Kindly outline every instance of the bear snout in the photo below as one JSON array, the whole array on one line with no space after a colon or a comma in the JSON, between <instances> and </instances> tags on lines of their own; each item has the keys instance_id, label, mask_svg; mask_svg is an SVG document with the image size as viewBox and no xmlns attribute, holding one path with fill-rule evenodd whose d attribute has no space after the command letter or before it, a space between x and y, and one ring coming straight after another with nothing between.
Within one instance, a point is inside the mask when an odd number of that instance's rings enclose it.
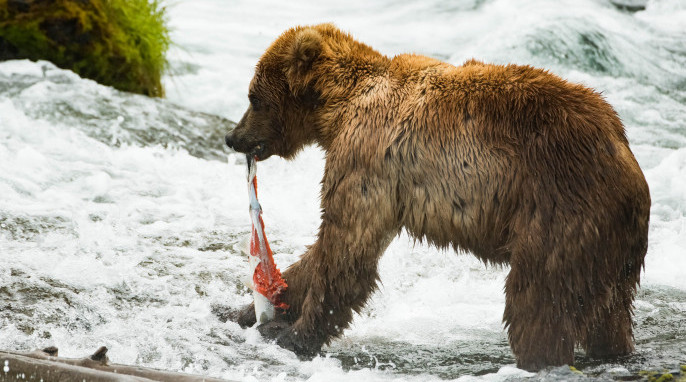
<instances>
[{"instance_id":1,"label":"bear snout","mask_svg":"<svg viewBox=\"0 0 686 382\"><path fill-rule=\"evenodd\" d=\"M234 149L233 136L232 132L230 132L225 135L225 142L228 147Z\"/></svg>"},{"instance_id":2,"label":"bear snout","mask_svg":"<svg viewBox=\"0 0 686 382\"><path fill-rule=\"evenodd\" d=\"M238 135L234 128L234 130L225 135L225 141L228 147L238 152L245 153L250 153L253 149L256 144L250 142L242 136Z\"/></svg>"},{"instance_id":3,"label":"bear snout","mask_svg":"<svg viewBox=\"0 0 686 382\"><path fill-rule=\"evenodd\" d=\"M265 159L269 155L265 155L266 149L266 143L262 141L257 142L253 142L243 138L239 137L235 134L234 135L235 131L232 131L225 135L225 141L227 146L235 151L247 154L258 157L258 159Z\"/></svg>"},{"instance_id":4,"label":"bear snout","mask_svg":"<svg viewBox=\"0 0 686 382\"><path fill-rule=\"evenodd\" d=\"M246 138L241 135L236 133L236 129L235 129L225 135L225 142L228 147L238 152L249 153L255 145L255 143L250 143Z\"/></svg>"}]
</instances>

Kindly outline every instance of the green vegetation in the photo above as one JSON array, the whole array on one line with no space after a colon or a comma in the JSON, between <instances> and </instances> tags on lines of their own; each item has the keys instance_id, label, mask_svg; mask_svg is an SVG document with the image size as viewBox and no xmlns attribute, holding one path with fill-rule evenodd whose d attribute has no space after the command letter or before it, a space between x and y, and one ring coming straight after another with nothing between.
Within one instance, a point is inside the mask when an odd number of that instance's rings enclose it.
<instances>
[{"instance_id":1,"label":"green vegetation","mask_svg":"<svg viewBox=\"0 0 686 382\"><path fill-rule=\"evenodd\" d=\"M165 54L170 44L164 8L159 0L0 0L0 60L15 59L48 60L60 67L72 70L82 76L121 90L159 97L164 96L161 78L166 66Z\"/></svg>"},{"instance_id":2,"label":"green vegetation","mask_svg":"<svg viewBox=\"0 0 686 382\"><path fill-rule=\"evenodd\" d=\"M661 372L647 370L643 370L639 371L638 375L642 377L649 382L667 382L671 381L678 382L686 382L686 369L682 366L680 370L669 371L665 370Z\"/></svg>"}]
</instances>

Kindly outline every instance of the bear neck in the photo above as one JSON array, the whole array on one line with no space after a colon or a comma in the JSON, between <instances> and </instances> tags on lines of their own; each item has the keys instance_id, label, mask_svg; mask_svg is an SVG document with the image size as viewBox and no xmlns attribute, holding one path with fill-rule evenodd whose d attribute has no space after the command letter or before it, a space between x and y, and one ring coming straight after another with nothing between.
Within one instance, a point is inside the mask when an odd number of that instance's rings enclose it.
<instances>
[{"instance_id":1,"label":"bear neck","mask_svg":"<svg viewBox=\"0 0 686 382\"><path fill-rule=\"evenodd\" d=\"M327 52L325 59L311 69L315 71L314 91L321 97L318 109L315 127L315 140L317 144L327 151L339 136L349 127L351 115L364 115L362 108L368 113L370 108L377 107L381 108L390 94L390 73L391 59L363 44L351 39L350 45L338 45L338 51L331 51ZM355 109L359 109L357 114Z\"/></svg>"}]
</instances>

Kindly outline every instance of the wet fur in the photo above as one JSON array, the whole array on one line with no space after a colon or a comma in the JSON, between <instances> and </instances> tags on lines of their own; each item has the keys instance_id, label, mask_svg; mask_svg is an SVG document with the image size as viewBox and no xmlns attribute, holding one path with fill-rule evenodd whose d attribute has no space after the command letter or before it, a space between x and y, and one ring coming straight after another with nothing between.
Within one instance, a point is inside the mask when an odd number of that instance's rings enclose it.
<instances>
[{"instance_id":1,"label":"wet fur","mask_svg":"<svg viewBox=\"0 0 686 382\"><path fill-rule=\"evenodd\" d=\"M632 304L646 253L650 202L648 186L628 144L622 124L611 106L595 91L566 81L545 71L527 66L486 64L472 60L458 67L419 55L399 55L389 59L330 24L292 28L280 36L260 58L250 89L251 100L259 103L257 112L252 105L234 131L227 136L227 144L247 153L259 142L265 146L261 159L276 154L290 159L306 144L316 143L327 152L321 194L322 220L316 242L283 274L289 285L285 298L291 307L280 320L262 328L263 332L299 354L312 355L346 328L377 286L377 262L392 239L403 229L415 237L440 247L468 250L486 263L511 265L505 286L506 306L503 318L518 366L528 369L574 363L574 345L580 345L592 356L614 356L633 351ZM238 319L244 325L253 325L251 306Z\"/></svg>"}]
</instances>

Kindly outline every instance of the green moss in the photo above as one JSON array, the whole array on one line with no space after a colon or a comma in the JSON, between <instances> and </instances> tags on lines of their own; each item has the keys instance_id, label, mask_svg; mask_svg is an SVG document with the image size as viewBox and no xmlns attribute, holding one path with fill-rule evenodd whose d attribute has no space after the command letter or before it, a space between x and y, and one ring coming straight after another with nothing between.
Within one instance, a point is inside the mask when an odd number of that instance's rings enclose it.
<instances>
[{"instance_id":1,"label":"green moss","mask_svg":"<svg viewBox=\"0 0 686 382\"><path fill-rule=\"evenodd\" d=\"M638 372L638 375L642 377L646 380L650 382L665 382L669 381L680 382L686 382L686 369L685 365L681 365L681 370L677 369L672 371L664 370L662 372L647 370L642 370Z\"/></svg>"},{"instance_id":2,"label":"green moss","mask_svg":"<svg viewBox=\"0 0 686 382\"><path fill-rule=\"evenodd\" d=\"M122 90L154 96L164 96L164 91L160 81L167 64L165 55L170 43L164 8L159 0L45 0L41 1L21 0L0 0L0 60L25 58L33 60L43 59L51 61L60 67L72 70L82 76Z\"/></svg>"},{"instance_id":3,"label":"green moss","mask_svg":"<svg viewBox=\"0 0 686 382\"><path fill-rule=\"evenodd\" d=\"M667 373L663 374L659 377L655 379L655 382L660 382L673 381L674 379L673 375L670 373Z\"/></svg>"}]
</instances>

